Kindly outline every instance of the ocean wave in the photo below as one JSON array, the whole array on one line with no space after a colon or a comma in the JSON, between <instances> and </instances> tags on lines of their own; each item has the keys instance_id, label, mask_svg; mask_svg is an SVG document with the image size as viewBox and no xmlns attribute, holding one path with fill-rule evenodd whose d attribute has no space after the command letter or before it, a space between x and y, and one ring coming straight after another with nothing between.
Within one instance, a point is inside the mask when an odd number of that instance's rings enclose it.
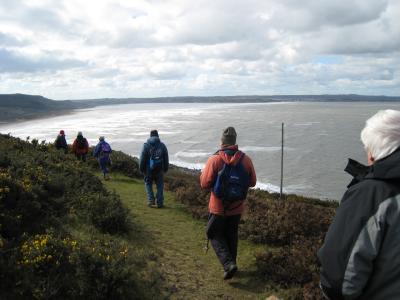
<instances>
[{"instance_id":1,"label":"ocean wave","mask_svg":"<svg viewBox=\"0 0 400 300\"><path fill-rule=\"evenodd\" d=\"M205 164L203 163L191 163L185 162L178 160L171 160L170 163L171 164L175 165L179 167L188 168L186 169L200 170L204 168Z\"/></svg>"},{"instance_id":2,"label":"ocean wave","mask_svg":"<svg viewBox=\"0 0 400 300\"><path fill-rule=\"evenodd\" d=\"M200 157L205 157L210 156L210 153L206 152L197 152L191 151L187 152L183 151L180 151L174 154L175 158L176 157L193 158Z\"/></svg>"},{"instance_id":3,"label":"ocean wave","mask_svg":"<svg viewBox=\"0 0 400 300\"><path fill-rule=\"evenodd\" d=\"M315 124L320 124L320 122L312 121L311 122L295 123L294 122L293 126L311 126Z\"/></svg>"},{"instance_id":4,"label":"ocean wave","mask_svg":"<svg viewBox=\"0 0 400 300\"><path fill-rule=\"evenodd\" d=\"M280 192L280 187L272 184L270 183L265 183L257 181L256 186L253 188L258 188L266 191L275 193ZM283 189L283 192L286 193L286 191L287 190Z\"/></svg>"}]
</instances>

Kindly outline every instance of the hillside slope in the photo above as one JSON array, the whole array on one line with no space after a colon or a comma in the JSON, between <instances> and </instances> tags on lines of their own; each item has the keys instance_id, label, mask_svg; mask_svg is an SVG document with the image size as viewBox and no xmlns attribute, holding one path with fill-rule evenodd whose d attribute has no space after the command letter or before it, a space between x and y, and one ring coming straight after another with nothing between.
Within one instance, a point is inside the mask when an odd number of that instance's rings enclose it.
<instances>
[{"instance_id":1,"label":"hillside slope","mask_svg":"<svg viewBox=\"0 0 400 300\"><path fill-rule=\"evenodd\" d=\"M56 101L40 96L35 95L13 94L0 94L0 119L2 122L21 119L26 119L48 115L50 113L55 114L72 110L84 106L73 102L74 101Z\"/></svg>"},{"instance_id":2,"label":"hillside slope","mask_svg":"<svg viewBox=\"0 0 400 300\"><path fill-rule=\"evenodd\" d=\"M163 284L162 277L157 267L157 250L149 243L142 243L145 239L140 236L140 225L136 224L129 209L124 206L117 194L108 192L89 166L77 161L73 155L66 155L54 149L52 145L39 144L34 140L30 143L4 135L0 135L0 299L165 299L160 288Z\"/></svg>"}]
</instances>

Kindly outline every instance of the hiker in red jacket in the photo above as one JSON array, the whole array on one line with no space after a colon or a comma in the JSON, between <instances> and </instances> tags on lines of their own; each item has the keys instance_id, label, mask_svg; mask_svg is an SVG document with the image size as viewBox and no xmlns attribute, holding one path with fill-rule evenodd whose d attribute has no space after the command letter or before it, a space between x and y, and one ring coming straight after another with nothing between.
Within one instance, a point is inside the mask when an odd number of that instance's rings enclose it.
<instances>
[{"instance_id":1,"label":"hiker in red jacket","mask_svg":"<svg viewBox=\"0 0 400 300\"><path fill-rule=\"evenodd\" d=\"M87 139L83 137L82 132L78 132L77 138L74 141L72 147L72 151L76 156L78 160L86 161L86 157L89 150L89 145Z\"/></svg>"},{"instance_id":2,"label":"hiker in red jacket","mask_svg":"<svg viewBox=\"0 0 400 300\"><path fill-rule=\"evenodd\" d=\"M216 254L224 269L224 280L232 278L237 270L237 265L238 229L240 219L244 209L244 201L249 187L255 186L256 182L256 174L251 159L238 149L238 145L236 145L236 130L232 127L228 127L223 132L221 139L221 149L209 158L200 176L200 183L202 188L207 189L211 189L211 194L209 202L209 221L207 225L207 236L210 240ZM221 185L219 184L221 177L218 172L228 165L230 170L228 178L234 178L228 180L228 185ZM224 196L218 196L222 186L224 186ZM236 198L226 195L230 195L238 193ZM234 172L237 175L233 176Z\"/></svg>"}]
</instances>

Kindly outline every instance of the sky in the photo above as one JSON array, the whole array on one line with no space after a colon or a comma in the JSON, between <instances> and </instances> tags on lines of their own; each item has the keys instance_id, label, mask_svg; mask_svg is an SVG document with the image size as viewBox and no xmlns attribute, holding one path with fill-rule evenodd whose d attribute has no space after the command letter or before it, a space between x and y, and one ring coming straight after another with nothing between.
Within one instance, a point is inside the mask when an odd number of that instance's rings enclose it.
<instances>
[{"instance_id":1,"label":"sky","mask_svg":"<svg viewBox=\"0 0 400 300\"><path fill-rule=\"evenodd\" d=\"M400 96L400 1L394 0L191 0L0 0L0 93L16 93L37 94L53 99L70 99L142 97L306 94L351 94Z\"/></svg>"}]
</instances>

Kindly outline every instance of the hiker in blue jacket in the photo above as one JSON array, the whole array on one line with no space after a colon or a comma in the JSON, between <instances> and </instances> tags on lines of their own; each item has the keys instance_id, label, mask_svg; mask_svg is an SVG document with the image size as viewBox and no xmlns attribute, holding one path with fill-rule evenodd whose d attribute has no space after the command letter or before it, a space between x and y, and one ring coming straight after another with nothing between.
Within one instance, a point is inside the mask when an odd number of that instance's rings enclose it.
<instances>
[{"instance_id":1,"label":"hiker in blue jacket","mask_svg":"<svg viewBox=\"0 0 400 300\"><path fill-rule=\"evenodd\" d=\"M168 150L164 143L161 142L157 130L152 130L150 133L150 137L143 146L140 157L140 162L139 166L140 170L144 176L145 185L148 201L148 206L153 207L161 208L164 206L163 185L164 185L163 178L164 173L168 172L169 163ZM155 199L153 189L153 181L156 185L157 191Z\"/></svg>"},{"instance_id":2,"label":"hiker in blue jacket","mask_svg":"<svg viewBox=\"0 0 400 300\"><path fill-rule=\"evenodd\" d=\"M112 150L110 146L105 140L104 136L100 136L99 138L99 142L96 146L93 155L98 159L99 165L103 173L104 178L105 180L109 180L110 179L109 175L109 171L107 167L107 165L111 164L110 153L111 155Z\"/></svg>"}]
</instances>

